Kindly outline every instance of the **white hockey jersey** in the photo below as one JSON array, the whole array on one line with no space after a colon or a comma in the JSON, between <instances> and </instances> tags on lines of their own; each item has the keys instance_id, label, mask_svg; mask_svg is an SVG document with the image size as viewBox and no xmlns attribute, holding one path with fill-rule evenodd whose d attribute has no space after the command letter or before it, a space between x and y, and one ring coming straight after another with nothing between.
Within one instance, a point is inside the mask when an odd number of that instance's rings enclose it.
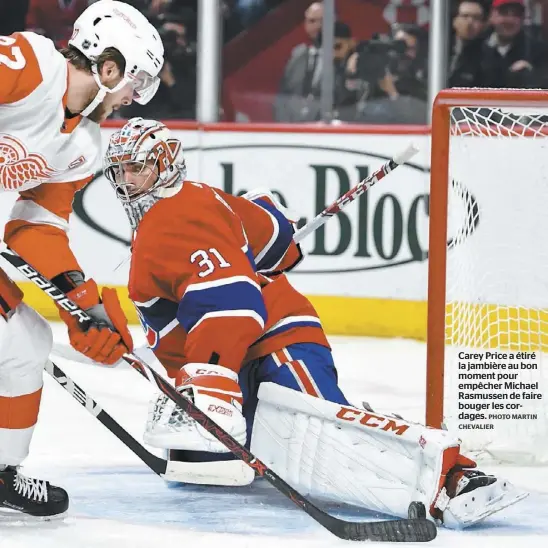
<instances>
[{"instance_id":1,"label":"white hockey jersey","mask_svg":"<svg viewBox=\"0 0 548 548\"><path fill-rule=\"evenodd\" d=\"M65 108L68 77L67 60L56 50L52 41L35 33L23 32L7 37L0 37L0 140L0 190L26 190L46 182L69 182L81 180L92 175L100 166L100 125L80 116L65 120Z\"/></svg>"},{"instance_id":2,"label":"white hockey jersey","mask_svg":"<svg viewBox=\"0 0 548 548\"><path fill-rule=\"evenodd\" d=\"M18 191L20 196L11 213L10 222L6 225L5 238L8 244L49 277L69 270L80 269L69 247L66 234L74 194L87 183L101 166L100 125L80 116L67 118L65 113L69 75L67 61L55 48L51 40L31 32L22 32L0 38L0 191Z\"/></svg>"}]
</instances>

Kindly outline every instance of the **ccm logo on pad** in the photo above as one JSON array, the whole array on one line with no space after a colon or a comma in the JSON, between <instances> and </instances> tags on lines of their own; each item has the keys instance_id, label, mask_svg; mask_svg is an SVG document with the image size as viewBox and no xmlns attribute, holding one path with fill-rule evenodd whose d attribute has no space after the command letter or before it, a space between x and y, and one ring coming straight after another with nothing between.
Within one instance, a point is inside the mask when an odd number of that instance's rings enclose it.
<instances>
[{"instance_id":1,"label":"ccm logo on pad","mask_svg":"<svg viewBox=\"0 0 548 548\"><path fill-rule=\"evenodd\" d=\"M389 432L393 432L397 435L402 435L410 426L406 424L399 424L391 418L373 414L353 408L341 407L336 416L339 419L350 422L358 422L362 425L372 428L377 428Z\"/></svg>"}]
</instances>

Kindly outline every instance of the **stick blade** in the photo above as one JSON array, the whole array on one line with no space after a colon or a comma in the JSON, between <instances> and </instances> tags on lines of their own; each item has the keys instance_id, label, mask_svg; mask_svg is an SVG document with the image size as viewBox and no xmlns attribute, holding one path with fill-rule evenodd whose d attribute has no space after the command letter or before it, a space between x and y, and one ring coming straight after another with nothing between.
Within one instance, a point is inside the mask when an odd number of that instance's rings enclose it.
<instances>
[{"instance_id":1,"label":"stick blade","mask_svg":"<svg viewBox=\"0 0 548 548\"><path fill-rule=\"evenodd\" d=\"M373 522L364 522L360 523L352 522L346 522L339 520L331 530L336 536L342 539L357 541L396 542L428 542L436 538L437 532L437 527L433 522L425 519L402 519L400 520L392 520Z\"/></svg>"}]
</instances>

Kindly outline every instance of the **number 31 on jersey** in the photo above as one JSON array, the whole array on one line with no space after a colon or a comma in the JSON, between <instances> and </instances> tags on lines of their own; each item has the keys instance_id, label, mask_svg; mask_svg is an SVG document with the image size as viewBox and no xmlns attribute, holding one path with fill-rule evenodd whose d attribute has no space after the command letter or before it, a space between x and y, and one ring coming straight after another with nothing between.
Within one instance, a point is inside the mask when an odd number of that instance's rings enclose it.
<instances>
[{"instance_id":1,"label":"number 31 on jersey","mask_svg":"<svg viewBox=\"0 0 548 548\"><path fill-rule=\"evenodd\" d=\"M215 263L217 263L219 268L227 268L231 266L222 256L217 249L211 247L208 251L202 250L198 250L193 253L190 258L190 262L193 263L197 262L198 266L204 269L199 272L198 275L203 278L214 272L216 267ZM215 262L212 260L215 259Z\"/></svg>"}]
</instances>

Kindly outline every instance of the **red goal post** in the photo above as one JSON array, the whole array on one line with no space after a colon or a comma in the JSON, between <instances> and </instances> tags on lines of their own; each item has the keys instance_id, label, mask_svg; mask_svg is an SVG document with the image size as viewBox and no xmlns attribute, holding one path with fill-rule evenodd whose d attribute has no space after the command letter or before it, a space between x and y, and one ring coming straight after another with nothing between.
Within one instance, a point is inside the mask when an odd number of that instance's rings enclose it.
<instances>
[{"instance_id":1,"label":"red goal post","mask_svg":"<svg viewBox=\"0 0 548 548\"><path fill-rule=\"evenodd\" d=\"M452 147L452 136L466 134L474 136L476 145L481 137L536 137L548 135L548 91L538 90L474 89L446 89L439 93L433 106L432 127L430 199L428 290L426 424L439 428L444 421L444 403L446 399L447 380L445 376L455 372L446 370L446 348L449 344L447 332L448 304L447 286L448 268L448 200L449 190L454 181L449 172ZM465 126L459 129L459 122L452 118L455 109L471 112ZM519 147L514 162L527 162L520 157ZM460 157L460 162L468 162L466 151ZM485 158L485 162L498 161L496 156ZM516 188L522 181L507 182ZM473 179L473 165L467 168ZM506 123L499 121L506 116ZM548 267L545 276L548 281ZM490 117L493 112L496 116Z\"/></svg>"}]
</instances>

